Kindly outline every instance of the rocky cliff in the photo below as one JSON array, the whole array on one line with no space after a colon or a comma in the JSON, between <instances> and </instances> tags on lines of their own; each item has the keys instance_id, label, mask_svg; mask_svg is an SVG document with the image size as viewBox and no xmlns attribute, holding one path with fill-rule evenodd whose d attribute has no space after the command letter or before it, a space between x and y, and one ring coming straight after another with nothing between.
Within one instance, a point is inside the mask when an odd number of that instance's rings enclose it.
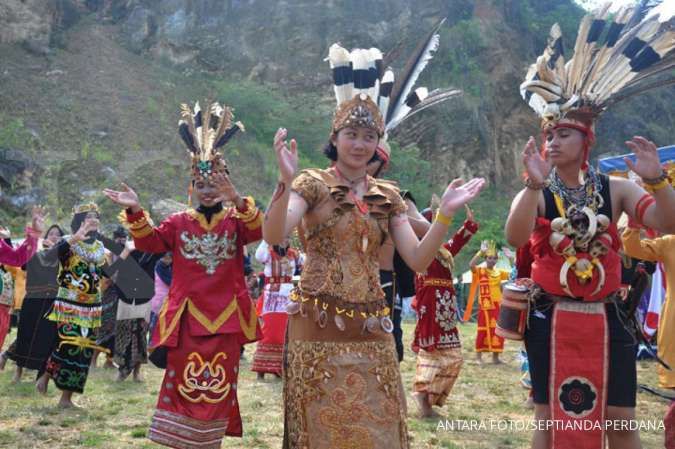
<instances>
[{"instance_id":1,"label":"rocky cliff","mask_svg":"<svg viewBox=\"0 0 675 449\"><path fill-rule=\"evenodd\" d=\"M174 130L178 103L208 97L230 102L250 129L227 157L239 168L236 180L247 190L261 197L268 196L275 176L268 144L277 126L288 126L300 140L304 164L324 163L318 151L327 130L332 106L330 75L324 58L331 43L339 41L346 46L376 46L391 55L391 66L400 69L416 41L441 17L449 18L442 31L440 49L419 82L430 87L458 86L466 92L462 98L418 115L392 137L400 157L395 159L393 176L413 184L423 196L453 176L483 175L506 192L517 188L518 154L528 136L537 132L536 120L517 93L526 68L543 48L548 28L556 21L561 23L570 48L582 10L569 0L374 0L366 2L347 0L5 0L0 5L0 125L0 155L15 162L17 151L28 157L20 181L0 170L0 182L5 188L2 220L18 215L23 202L15 198L42 198L63 213L83 192L95 198L101 185L122 179L135 183L149 201L165 198L183 199L187 180L185 160ZM598 153L625 151L621 142L638 132L662 144L673 143L675 89L671 88L634 101L629 101L607 114L598 125Z\"/></svg>"}]
</instances>

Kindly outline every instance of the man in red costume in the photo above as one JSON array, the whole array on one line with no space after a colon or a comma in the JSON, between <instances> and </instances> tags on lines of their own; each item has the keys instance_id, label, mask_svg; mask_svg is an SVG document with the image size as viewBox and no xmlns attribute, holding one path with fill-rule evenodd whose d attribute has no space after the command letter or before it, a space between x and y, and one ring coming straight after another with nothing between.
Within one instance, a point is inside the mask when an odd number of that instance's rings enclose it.
<instances>
[{"instance_id":1,"label":"man in red costume","mask_svg":"<svg viewBox=\"0 0 675 449\"><path fill-rule=\"evenodd\" d=\"M237 379L241 345L256 340L259 336L258 319L250 299L244 275L244 246L261 239L262 217L252 198L241 198L228 178L229 171L217 148L225 144L242 124L230 125L233 113L215 102L202 112L197 102L194 111L183 105L180 134L192 155L192 185L200 207L173 214L156 228L140 206L137 194L125 184L122 192L107 189L103 192L114 202L126 208L125 218L136 246L141 251L158 253L171 251L173 255L173 275L168 297L159 314L157 325L151 341L152 360L166 369L149 435L151 440L171 447L190 448L220 448L222 436L242 436L242 427L237 399ZM235 207L223 207L226 202L234 203Z\"/></svg>"},{"instance_id":2,"label":"man in red costume","mask_svg":"<svg viewBox=\"0 0 675 449\"><path fill-rule=\"evenodd\" d=\"M643 181L645 190L632 181L598 174L588 161L590 150L595 141L594 131L597 118L610 105L655 86L652 75L675 68L675 60L664 57L675 50L675 42L657 14L646 13L644 4L609 15L606 8L598 14L585 16L580 25L573 58L565 60L560 26L552 26L547 48L532 66L520 88L522 96L540 117L544 143L542 151L537 151L535 139L531 137L522 154L527 179L523 190L514 198L505 229L508 242L518 248L530 242L532 291L530 312L525 337L534 396L536 421L553 419L557 425L535 429L532 448L603 449L608 441L610 449L639 449L641 445L637 431L605 424L636 419L636 352L635 337L627 326L630 311L622 298L620 243L616 223L623 212L635 221L669 234L675 231L675 193L662 169L654 143L638 135L626 143L635 156L626 163Z\"/></svg>"}]
</instances>

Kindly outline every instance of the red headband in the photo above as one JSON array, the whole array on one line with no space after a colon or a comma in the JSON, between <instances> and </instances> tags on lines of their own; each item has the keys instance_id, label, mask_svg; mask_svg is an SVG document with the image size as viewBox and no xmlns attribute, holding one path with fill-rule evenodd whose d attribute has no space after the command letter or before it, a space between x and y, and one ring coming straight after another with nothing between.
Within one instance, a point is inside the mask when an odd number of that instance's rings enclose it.
<instances>
[{"instance_id":1,"label":"red headband","mask_svg":"<svg viewBox=\"0 0 675 449\"><path fill-rule=\"evenodd\" d=\"M564 128L574 129L584 134L585 136L583 145L584 157L581 169L585 171L588 169L588 163L590 148L595 142L595 136L592 128L581 125L565 122L567 123L559 123L551 127L543 130L544 135L547 129L554 130Z\"/></svg>"}]
</instances>

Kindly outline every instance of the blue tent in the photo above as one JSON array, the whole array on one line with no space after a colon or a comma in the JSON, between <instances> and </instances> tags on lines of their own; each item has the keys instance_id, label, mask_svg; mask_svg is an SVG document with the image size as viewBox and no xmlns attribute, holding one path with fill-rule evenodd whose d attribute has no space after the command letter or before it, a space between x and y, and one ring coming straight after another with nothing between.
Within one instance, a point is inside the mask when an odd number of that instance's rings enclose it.
<instances>
[{"instance_id":1,"label":"blue tent","mask_svg":"<svg viewBox=\"0 0 675 449\"><path fill-rule=\"evenodd\" d=\"M634 162L636 157L632 154L624 154L626 155L614 156L598 160L599 172L609 174L628 173L628 168L624 161L625 156L629 158ZM675 145L668 146L659 148L658 151L662 165L675 164Z\"/></svg>"}]
</instances>

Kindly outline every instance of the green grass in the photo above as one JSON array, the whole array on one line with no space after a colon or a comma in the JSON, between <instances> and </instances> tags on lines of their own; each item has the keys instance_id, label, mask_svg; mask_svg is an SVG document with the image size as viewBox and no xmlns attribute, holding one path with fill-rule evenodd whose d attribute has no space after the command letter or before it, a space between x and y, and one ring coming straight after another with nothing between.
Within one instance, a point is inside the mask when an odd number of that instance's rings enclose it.
<instances>
[{"instance_id":1,"label":"green grass","mask_svg":"<svg viewBox=\"0 0 675 449\"><path fill-rule=\"evenodd\" d=\"M47 398L36 394L33 388L34 371L25 373L23 381L17 385L11 384L13 366L11 361L4 372L0 372L0 447L66 449L90 448L158 448L146 436L163 372L149 365L143 367L144 383L114 383L115 371L98 369L90 375L84 395L76 395L75 400L83 409L74 411L59 411L55 406L58 400L58 390L51 384ZM465 363L447 404L440 412L448 420L484 421L497 420L529 420L533 414L522 406L527 392L519 384L518 343L508 342L503 358L506 364L496 367L489 364L480 366L474 361L473 344L475 324L461 325ZM249 368L255 345L249 345L241 365L239 397L245 434L242 439L226 438L222 448L280 448L283 434L282 382L273 379L257 380ZM437 420L422 420L418 418L410 393L415 370L414 354L407 349L401 369L408 405L408 425L412 448L485 449L529 448L530 432L489 430L483 432L475 430L444 430ZM637 412L640 420L661 420L667 404L644 394L639 394ZM656 365L641 361L638 365L638 382L656 385ZM663 448L663 433L651 431L642 434L643 448L648 449ZM406 321L404 331L408 349L414 324ZM14 331L6 340L6 345L15 339Z\"/></svg>"}]
</instances>

